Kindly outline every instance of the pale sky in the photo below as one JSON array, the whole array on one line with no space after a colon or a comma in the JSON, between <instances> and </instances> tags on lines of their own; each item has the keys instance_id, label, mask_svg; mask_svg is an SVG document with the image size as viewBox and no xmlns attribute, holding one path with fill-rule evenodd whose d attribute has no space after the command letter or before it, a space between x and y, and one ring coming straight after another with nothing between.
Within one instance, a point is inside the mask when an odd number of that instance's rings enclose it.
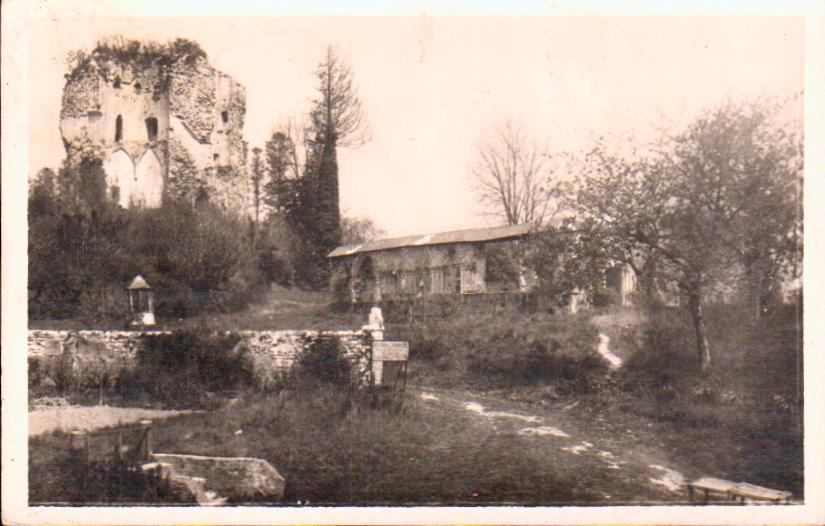
<instances>
[{"instance_id":1,"label":"pale sky","mask_svg":"<svg viewBox=\"0 0 825 526\"><path fill-rule=\"evenodd\" d=\"M353 215L370 217L391 236L457 229L496 223L483 215L471 190L471 168L479 141L494 125L510 118L552 152L578 152L598 137L634 133L643 139L651 136L655 125L682 126L700 111L729 99L738 100L762 96L789 96L803 89L803 20L790 17L499 17L417 17L151 18L43 19L32 23L30 37L30 126L29 175L44 166L57 168L64 156L58 125L66 53L72 49L92 49L99 38L113 35L162 41L183 37L199 42L212 64L246 86L247 106L245 136L251 147L262 146L276 123L308 112L315 89L314 70L329 43L350 63L373 140L355 150L339 150L342 209Z\"/></svg>"}]
</instances>

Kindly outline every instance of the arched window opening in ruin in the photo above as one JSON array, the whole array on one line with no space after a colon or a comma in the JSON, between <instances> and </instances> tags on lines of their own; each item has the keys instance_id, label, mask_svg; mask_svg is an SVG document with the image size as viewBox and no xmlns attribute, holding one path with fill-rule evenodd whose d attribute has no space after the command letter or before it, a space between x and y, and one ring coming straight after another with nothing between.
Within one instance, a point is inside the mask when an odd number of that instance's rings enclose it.
<instances>
[{"instance_id":1,"label":"arched window opening in ruin","mask_svg":"<svg viewBox=\"0 0 825 526\"><path fill-rule=\"evenodd\" d=\"M106 173L107 183L111 189L113 199L123 208L128 208L134 185L135 173L133 161L123 149L118 148L110 157L103 166Z\"/></svg>"},{"instance_id":2,"label":"arched window opening in ruin","mask_svg":"<svg viewBox=\"0 0 825 526\"><path fill-rule=\"evenodd\" d=\"M140 94L142 89L141 83L137 82L134 85L134 89L136 93Z\"/></svg>"},{"instance_id":3,"label":"arched window opening in ruin","mask_svg":"<svg viewBox=\"0 0 825 526\"><path fill-rule=\"evenodd\" d=\"M224 110L224 111L221 112L221 118L223 123L228 123L228 112Z\"/></svg>"},{"instance_id":4,"label":"arched window opening in ruin","mask_svg":"<svg viewBox=\"0 0 825 526\"><path fill-rule=\"evenodd\" d=\"M151 150L147 150L141 158L137 165L135 172L135 188L133 192L137 202L147 208L156 208L160 207L162 199L162 188L163 184L161 164L156 154Z\"/></svg>"},{"instance_id":5,"label":"arched window opening in ruin","mask_svg":"<svg viewBox=\"0 0 825 526\"><path fill-rule=\"evenodd\" d=\"M146 125L147 135L148 141L153 142L157 140L158 128L158 123L157 118L151 117L145 120Z\"/></svg>"},{"instance_id":6,"label":"arched window opening in ruin","mask_svg":"<svg viewBox=\"0 0 825 526\"><path fill-rule=\"evenodd\" d=\"M220 155L216 153L214 154L213 155L213 159L214 161L218 161L220 157Z\"/></svg>"},{"instance_id":7,"label":"arched window opening in ruin","mask_svg":"<svg viewBox=\"0 0 825 526\"><path fill-rule=\"evenodd\" d=\"M114 81L113 83L113 87L117 89L120 89L121 87L121 80L119 76L117 76Z\"/></svg>"},{"instance_id":8,"label":"arched window opening in ruin","mask_svg":"<svg viewBox=\"0 0 825 526\"><path fill-rule=\"evenodd\" d=\"M115 132L115 142L120 142L122 139L123 127L123 123L122 116L118 115L116 118L115 127L116 127Z\"/></svg>"}]
</instances>

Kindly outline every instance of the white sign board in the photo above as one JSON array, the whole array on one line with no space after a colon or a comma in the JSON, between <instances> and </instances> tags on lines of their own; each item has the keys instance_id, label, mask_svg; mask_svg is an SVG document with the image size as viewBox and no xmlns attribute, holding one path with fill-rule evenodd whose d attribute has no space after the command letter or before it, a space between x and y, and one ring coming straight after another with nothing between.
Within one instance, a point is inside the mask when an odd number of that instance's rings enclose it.
<instances>
[{"instance_id":1,"label":"white sign board","mask_svg":"<svg viewBox=\"0 0 825 526\"><path fill-rule=\"evenodd\" d=\"M380 340L372 342L373 361L407 361L409 356L409 342L393 341L382 341Z\"/></svg>"}]
</instances>

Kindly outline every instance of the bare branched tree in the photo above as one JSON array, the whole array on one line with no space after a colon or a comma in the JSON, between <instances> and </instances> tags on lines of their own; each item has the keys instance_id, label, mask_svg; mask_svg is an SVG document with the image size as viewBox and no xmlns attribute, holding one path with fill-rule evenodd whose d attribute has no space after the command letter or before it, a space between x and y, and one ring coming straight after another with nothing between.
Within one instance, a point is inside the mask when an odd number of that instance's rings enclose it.
<instances>
[{"instance_id":1,"label":"bare branched tree","mask_svg":"<svg viewBox=\"0 0 825 526\"><path fill-rule=\"evenodd\" d=\"M552 219L559 211L559 198L562 193L562 186L560 182L552 180L548 155L538 147L536 143L528 139L520 128L508 121L494 129L492 137L482 142L478 149L478 159L472 171L475 182L475 190L483 203L489 206L490 213L504 218L509 225L533 222L539 223L547 219Z\"/></svg>"}]
</instances>

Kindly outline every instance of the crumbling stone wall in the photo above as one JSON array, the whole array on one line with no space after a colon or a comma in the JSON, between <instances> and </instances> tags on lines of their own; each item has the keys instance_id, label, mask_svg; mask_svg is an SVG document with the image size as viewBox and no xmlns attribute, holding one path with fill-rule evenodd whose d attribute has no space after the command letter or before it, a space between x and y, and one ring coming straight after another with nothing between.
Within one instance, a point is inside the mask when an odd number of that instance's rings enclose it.
<instances>
[{"instance_id":1,"label":"crumbling stone wall","mask_svg":"<svg viewBox=\"0 0 825 526\"><path fill-rule=\"evenodd\" d=\"M100 110L100 79L98 74L94 71L89 71L83 73L71 81L66 83L63 90L61 110L60 116L61 120L69 118L77 118L86 116L87 112Z\"/></svg>"},{"instance_id":2,"label":"crumbling stone wall","mask_svg":"<svg viewBox=\"0 0 825 526\"><path fill-rule=\"evenodd\" d=\"M60 127L69 163L90 154L101 159L107 172L108 193L123 206L158 207L164 199L192 199L196 189L211 201L232 209L247 211L250 198L246 181L246 144L243 139L243 132L246 98L243 86L211 66L202 52L193 54L190 46L146 44L126 43L120 48L105 47L88 54L80 52L75 55L82 58L68 75L63 92ZM139 164L151 149L161 166L145 168ZM124 151L132 162L110 162ZM150 121L154 121L155 133L151 132Z\"/></svg>"},{"instance_id":3,"label":"crumbling stone wall","mask_svg":"<svg viewBox=\"0 0 825 526\"><path fill-rule=\"evenodd\" d=\"M214 109L216 101L216 86L215 79L216 71L202 58L190 64L183 61L175 62L169 70L170 82L169 96L172 113L183 120L198 140L205 143L209 141L211 133L215 123L214 114Z\"/></svg>"},{"instance_id":4,"label":"crumbling stone wall","mask_svg":"<svg viewBox=\"0 0 825 526\"><path fill-rule=\"evenodd\" d=\"M204 172L198 169L195 159L190 150L183 146L178 139L171 136L167 143L168 149L169 165L166 192L168 198L185 202L194 203L200 189L206 188L206 181Z\"/></svg>"}]
</instances>

